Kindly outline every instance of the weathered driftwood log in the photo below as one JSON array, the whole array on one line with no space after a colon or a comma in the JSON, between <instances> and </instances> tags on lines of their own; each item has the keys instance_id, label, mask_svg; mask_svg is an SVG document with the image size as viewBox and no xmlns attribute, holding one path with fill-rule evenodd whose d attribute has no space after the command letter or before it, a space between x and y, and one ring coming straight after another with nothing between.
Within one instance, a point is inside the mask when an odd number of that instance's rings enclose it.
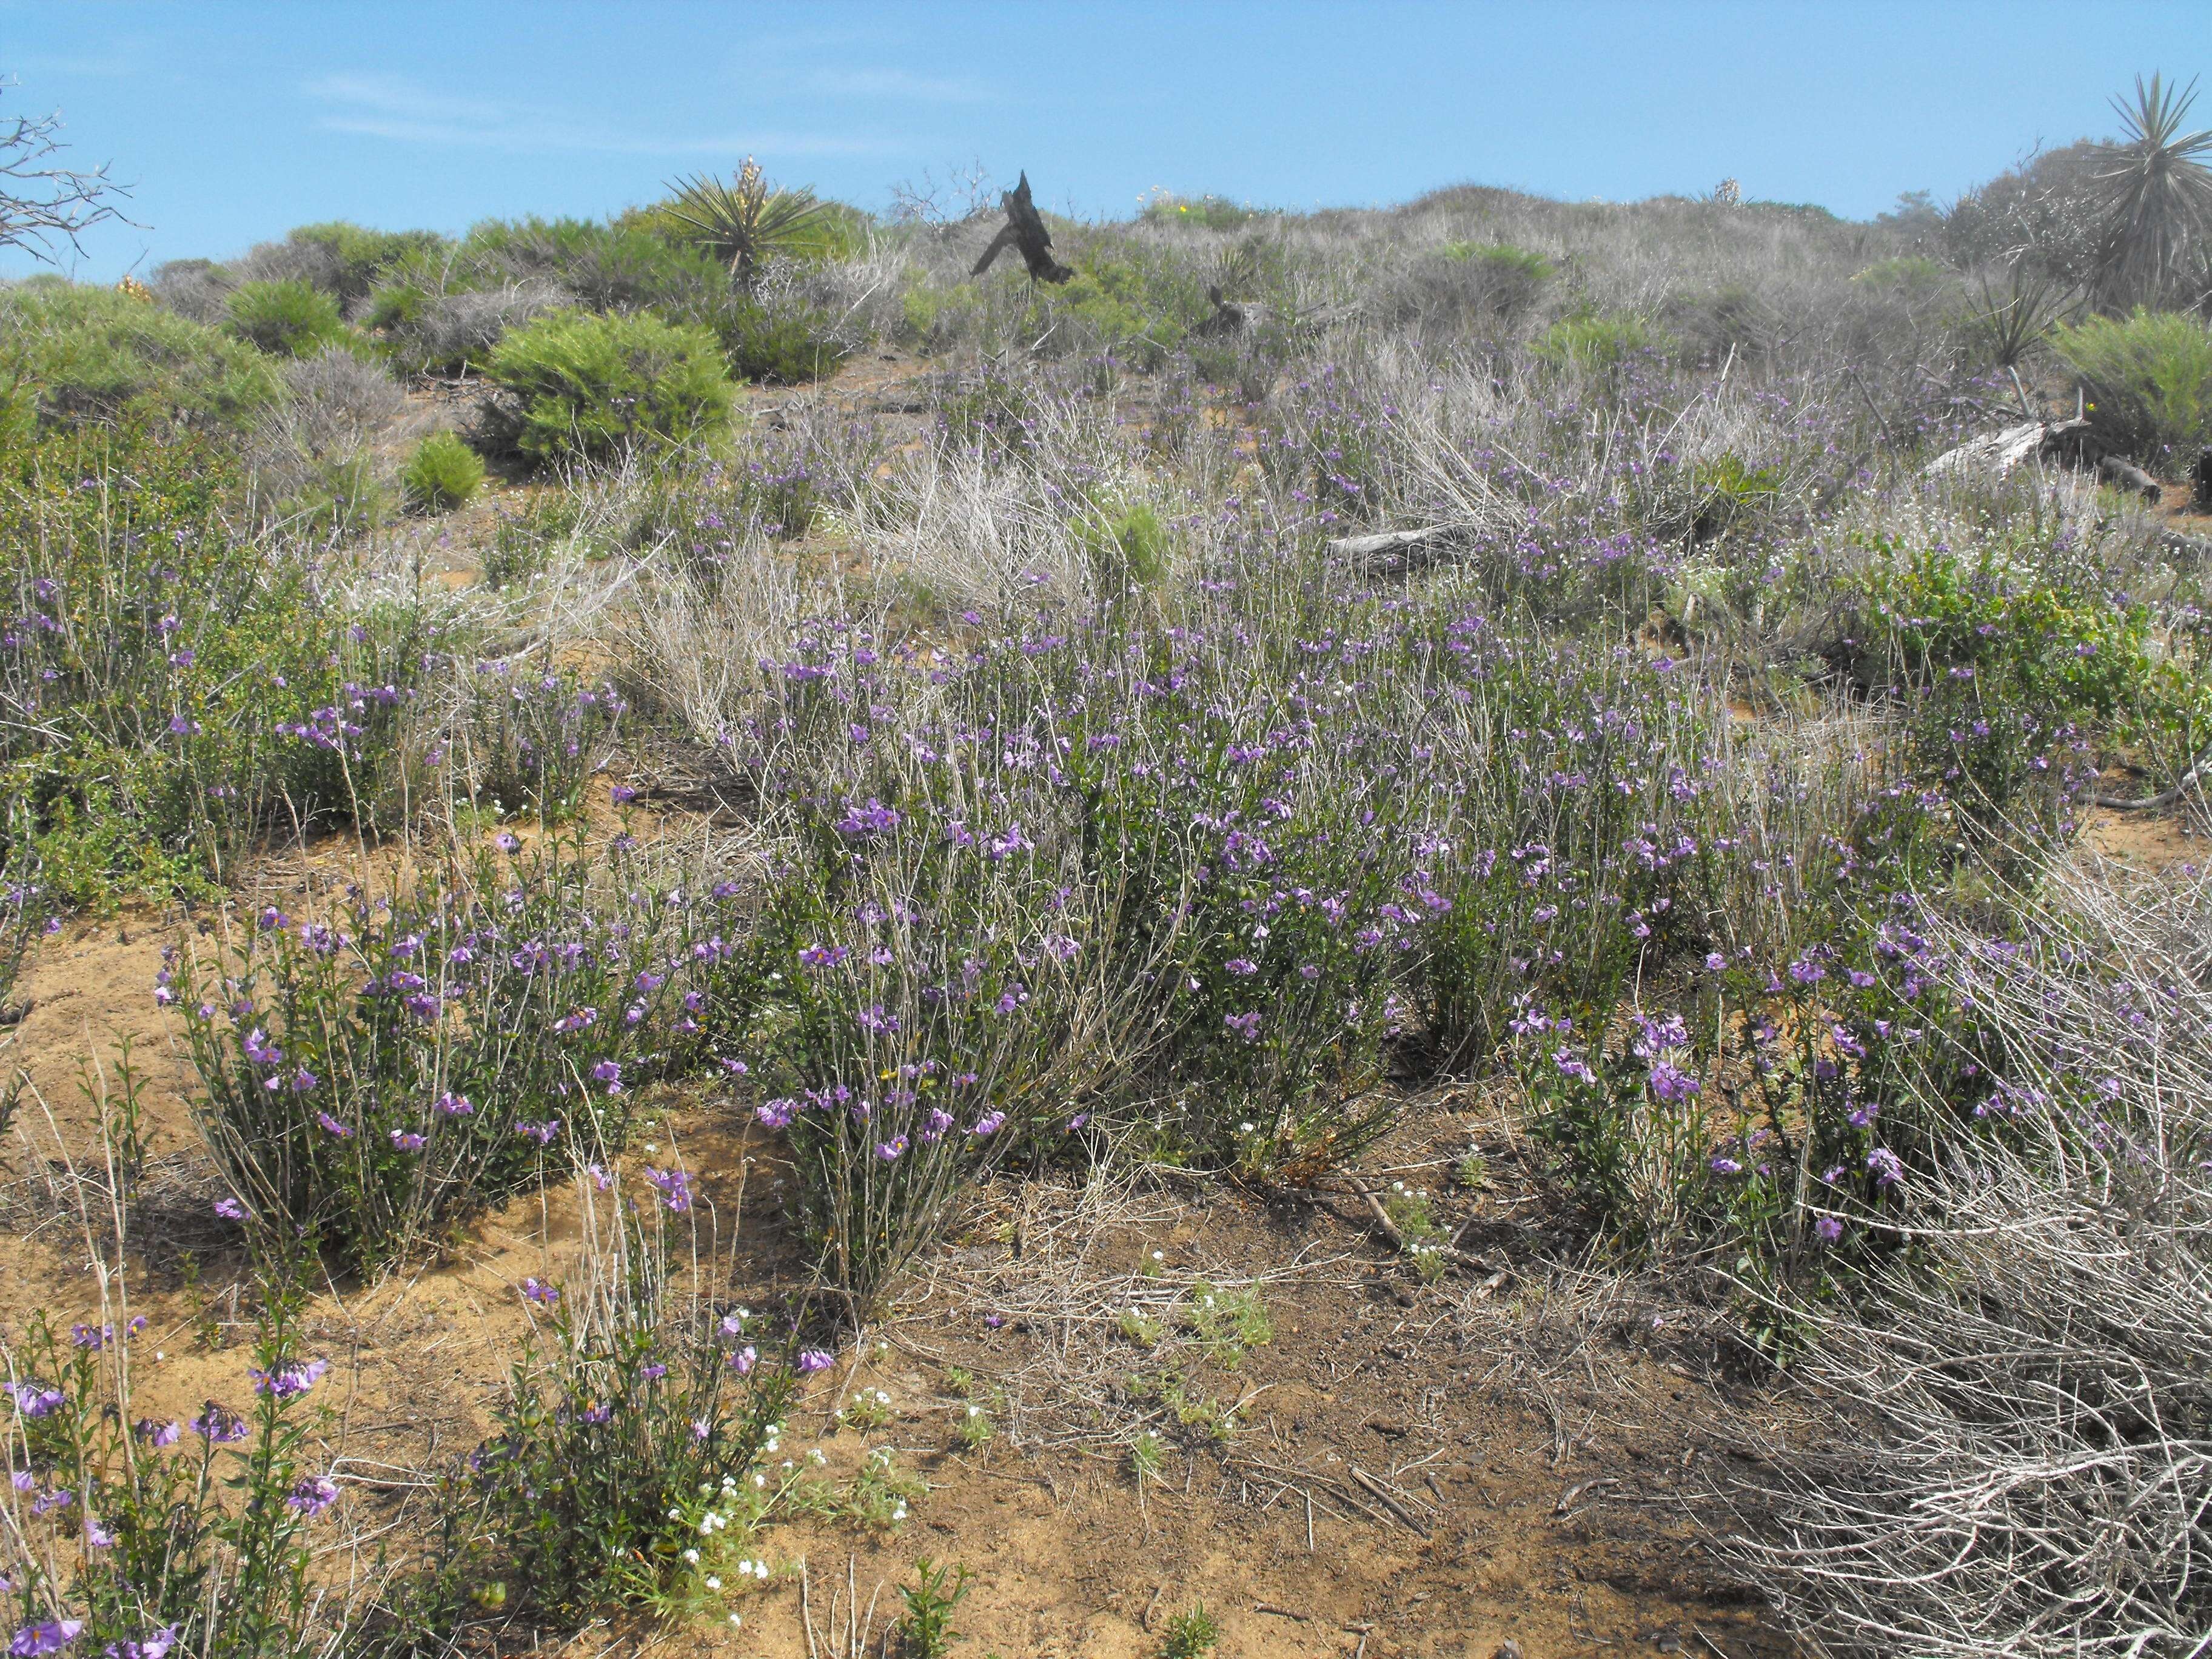
<instances>
[{"instance_id":1,"label":"weathered driftwood log","mask_svg":"<svg viewBox=\"0 0 2212 1659\"><path fill-rule=\"evenodd\" d=\"M1447 524L1414 529L1385 532L1332 539L1328 544L1330 552L1358 561L1410 562L1436 555L1467 535L1468 526Z\"/></svg>"},{"instance_id":2,"label":"weathered driftwood log","mask_svg":"<svg viewBox=\"0 0 2212 1659\"><path fill-rule=\"evenodd\" d=\"M2096 471L2099 481L2131 491L2154 503L2160 500L2162 493L2160 484L2148 473L2132 463L2116 456L2106 456L2098 462Z\"/></svg>"},{"instance_id":3,"label":"weathered driftwood log","mask_svg":"<svg viewBox=\"0 0 2212 1659\"><path fill-rule=\"evenodd\" d=\"M1970 440L1937 458L1924 469L1928 477L1984 472L2002 478L2027 459L2043 455L2066 437L2086 428L2088 422L2080 418L2055 422L2031 421Z\"/></svg>"}]
</instances>

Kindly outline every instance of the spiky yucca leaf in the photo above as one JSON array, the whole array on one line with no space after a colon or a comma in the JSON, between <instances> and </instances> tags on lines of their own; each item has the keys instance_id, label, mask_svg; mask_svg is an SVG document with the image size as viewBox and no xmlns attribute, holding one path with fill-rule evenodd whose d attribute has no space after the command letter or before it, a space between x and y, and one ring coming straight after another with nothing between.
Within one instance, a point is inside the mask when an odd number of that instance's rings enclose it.
<instances>
[{"instance_id":1,"label":"spiky yucca leaf","mask_svg":"<svg viewBox=\"0 0 2212 1659\"><path fill-rule=\"evenodd\" d=\"M1986 270L1977 273L1978 296L1968 299L1963 327L1969 346L1995 368L2014 370L2046 339L2054 325L2065 319L2080 301L2080 291L2047 275L2024 255L2015 255L2006 265L1998 282Z\"/></svg>"}]
</instances>

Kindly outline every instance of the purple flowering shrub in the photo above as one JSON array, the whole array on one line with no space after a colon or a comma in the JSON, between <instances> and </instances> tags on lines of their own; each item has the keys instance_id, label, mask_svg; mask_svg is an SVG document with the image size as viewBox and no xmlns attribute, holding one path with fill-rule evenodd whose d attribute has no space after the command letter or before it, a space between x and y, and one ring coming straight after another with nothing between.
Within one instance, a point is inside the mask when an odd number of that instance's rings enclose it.
<instances>
[{"instance_id":1,"label":"purple flowering shrub","mask_svg":"<svg viewBox=\"0 0 2212 1659\"><path fill-rule=\"evenodd\" d=\"M15 840L0 851L0 1019L4 1019L15 1007L11 994L33 939L46 930L50 911L39 878L41 865L27 837Z\"/></svg>"},{"instance_id":2,"label":"purple flowering shrub","mask_svg":"<svg viewBox=\"0 0 2212 1659\"><path fill-rule=\"evenodd\" d=\"M40 1311L7 1357L12 1405L5 1427L10 1480L0 1563L17 1615L10 1653L42 1654L70 1649L130 1659L163 1659L173 1651L201 1659L255 1659L313 1651L307 1575L313 1523L343 1496L313 1457L316 1411L304 1401L327 1368L301 1355L293 1319L296 1293L276 1284L256 1332L253 1365L238 1382L252 1391L242 1412L210 1398L187 1425L134 1414L128 1355L146 1322L78 1325L64 1334Z\"/></svg>"},{"instance_id":3,"label":"purple flowering shrub","mask_svg":"<svg viewBox=\"0 0 2212 1659\"><path fill-rule=\"evenodd\" d=\"M611 685L586 686L573 668L503 658L477 662L450 742L457 786L465 781L471 799L509 816L527 811L544 823L571 818L580 810L587 787L613 757L626 704Z\"/></svg>"},{"instance_id":4,"label":"purple flowering shrub","mask_svg":"<svg viewBox=\"0 0 2212 1659\"><path fill-rule=\"evenodd\" d=\"M26 837L41 848L54 894L78 902L104 900L117 882L161 890L205 886L275 821L374 813L420 677L434 660L436 629L425 610L400 604L350 611L336 559L271 537L241 535L223 519L222 507L242 485L234 458L187 434L153 440L136 428L46 441L11 453L0 501L0 541L18 552L0 575L0 701L17 714L0 726L0 862Z\"/></svg>"},{"instance_id":5,"label":"purple flowering shrub","mask_svg":"<svg viewBox=\"0 0 2212 1659\"><path fill-rule=\"evenodd\" d=\"M763 920L768 960L778 965L757 1003L751 1048L766 1099L756 1113L763 1127L784 1132L799 1176L803 1222L832 1281L864 1310L911 1254L937 1235L957 1187L1013 1144L1079 1124L1051 1120L1055 1107L1089 1082L1080 1001L1087 985L1079 936L1092 933L1096 920L1034 870L985 883L963 878L959 860L880 843L868 854L787 872Z\"/></svg>"},{"instance_id":6,"label":"purple flowering shrub","mask_svg":"<svg viewBox=\"0 0 2212 1659\"><path fill-rule=\"evenodd\" d=\"M1425 905L1419 984L1428 1037L1443 1064L1458 1068L1485 1060L1504 1042L1515 1008L1530 1000L1586 1022L1613 1008L1638 968L1702 945L1717 826L1708 799L1723 710L1685 672L1664 672L1623 650L1525 646L1471 611L1449 622L1434 653L1435 671L1451 692L1438 745L1437 823L1423 864Z\"/></svg>"},{"instance_id":7,"label":"purple flowering shrub","mask_svg":"<svg viewBox=\"0 0 2212 1659\"><path fill-rule=\"evenodd\" d=\"M696 973L726 949L714 916L726 902L659 888L632 855L617 851L595 863L577 838L551 837L526 851L503 833L501 853L482 848L392 897L352 889L324 920L296 919L264 908L247 933L203 957L196 939L171 952L156 998L179 1008L202 1091L194 1107L242 1218L255 1232L304 1233L365 1270L440 1243L472 1212L580 1158L599 1158L624 1144L635 1089L674 1065L698 1033Z\"/></svg>"},{"instance_id":8,"label":"purple flowering shrub","mask_svg":"<svg viewBox=\"0 0 2212 1659\"><path fill-rule=\"evenodd\" d=\"M1551 1148L1571 1190L1595 1219L1633 1245L1657 1244L1676 1231L1723 1241L1741 1251L1740 1270L1821 1284L1901 1243L1900 1222L1915 1187L1974 1139L2009 1135L2018 1115L2002 1067L1990 1060L2000 1038L1961 980L1958 951L1930 941L1954 933L1911 892L1881 893L1879 866L1859 863L1830 889L1825 926L1785 952L1711 952L1697 978L1673 998L1677 1013L1553 1012L1532 998L1515 1013L1512 1054L1539 1140ZM1977 957L2003 958L2022 947L1985 939L1973 946Z\"/></svg>"},{"instance_id":9,"label":"purple flowering shrub","mask_svg":"<svg viewBox=\"0 0 2212 1659\"><path fill-rule=\"evenodd\" d=\"M586 1201L587 1252L577 1274L564 1283L524 1285L532 1328L494 1407L491 1433L439 1487L434 1531L425 1556L387 1612L398 1627L443 1641L456 1625L490 1613L572 1626L620 1604L708 1610L726 1604L748 1576L735 1568L762 1527L806 1484L806 1468L775 1458L800 1369L761 1317L710 1300L702 1273L678 1274L669 1217L690 1213L689 1195L628 1200L611 1176L611 1200Z\"/></svg>"},{"instance_id":10,"label":"purple flowering shrub","mask_svg":"<svg viewBox=\"0 0 2212 1659\"><path fill-rule=\"evenodd\" d=\"M835 425L799 417L792 431L767 434L740 465L713 457L670 464L658 477L641 532L673 543L686 574L711 579L750 535L789 541L807 534L825 509L848 509L884 457L884 441L867 417L848 417Z\"/></svg>"},{"instance_id":11,"label":"purple flowering shrub","mask_svg":"<svg viewBox=\"0 0 2212 1659\"><path fill-rule=\"evenodd\" d=\"M1393 1100L1381 1083L1383 1045L1409 1016L1399 987L1425 903L1413 862L1418 799L1432 757L1397 727L1386 671L1360 672L1335 631L1382 621L1361 605L1288 609L1270 640L1233 611L1129 642L1122 695L1109 703L1097 674L1083 701L1098 710L1071 731L1066 768L1083 803L1090 883L1115 897L1123 974L1153 1002L1157 1042L1146 1063L1119 1081L1128 1110L1164 1155L1273 1176L1316 1172L1353 1157L1389 1125ZM1310 660L1270 684L1273 653L1304 646Z\"/></svg>"}]
</instances>

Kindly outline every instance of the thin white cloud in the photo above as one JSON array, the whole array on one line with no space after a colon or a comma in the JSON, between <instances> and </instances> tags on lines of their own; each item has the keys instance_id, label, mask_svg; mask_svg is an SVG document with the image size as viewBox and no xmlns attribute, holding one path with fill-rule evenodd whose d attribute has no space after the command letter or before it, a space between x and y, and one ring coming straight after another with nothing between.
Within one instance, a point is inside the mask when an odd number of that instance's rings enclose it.
<instances>
[{"instance_id":1,"label":"thin white cloud","mask_svg":"<svg viewBox=\"0 0 2212 1659\"><path fill-rule=\"evenodd\" d=\"M888 148L878 141L831 134L764 131L740 133L667 133L626 130L599 117L580 119L551 111L448 95L393 76L338 75L315 78L302 87L307 95L326 106L314 124L324 131L436 147L486 149L514 154L584 153L685 157L761 155L851 155L882 153Z\"/></svg>"},{"instance_id":2,"label":"thin white cloud","mask_svg":"<svg viewBox=\"0 0 2212 1659\"><path fill-rule=\"evenodd\" d=\"M983 101L989 94L987 87L969 77L950 78L920 76L902 69L878 67L820 70L808 78L812 89L828 95L879 100L936 103L972 103Z\"/></svg>"},{"instance_id":3,"label":"thin white cloud","mask_svg":"<svg viewBox=\"0 0 2212 1659\"><path fill-rule=\"evenodd\" d=\"M83 80L122 79L140 73L143 64L136 58L118 53L103 56L34 55L16 60L12 68L31 76L33 83L46 76L64 76Z\"/></svg>"}]
</instances>

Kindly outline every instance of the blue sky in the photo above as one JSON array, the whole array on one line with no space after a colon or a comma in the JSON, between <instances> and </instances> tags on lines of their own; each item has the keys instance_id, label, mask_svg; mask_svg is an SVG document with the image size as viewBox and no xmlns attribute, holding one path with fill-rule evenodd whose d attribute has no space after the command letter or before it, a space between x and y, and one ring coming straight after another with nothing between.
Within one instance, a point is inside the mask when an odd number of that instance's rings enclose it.
<instances>
[{"instance_id":1,"label":"blue sky","mask_svg":"<svg viewBox=\"0 0 2212 1659\"><path fill-rule=\"evenodd\" d=\"M100 281L174 257L225 255L319 218L457 232L484 216L603 214L652 198L677 173L729 170L751 152L775 179L881 209L894 182L978 159L1004 182L1025 167L1042 204L1088 216L1127 215L1154 188L1294 207L1395 201L1453 181L1498 184L1574 199L1698 192L1733 174L1749 197L1819 203L1850 217L1870 216L1912 188L1946 198L2005 167L2029 146L2113 131L2106 100L2153 69L2185 80L2212 61L2212 5L2045 0L1643 4L1549 3L93 3L88 0L0 0L0 114L61 110L74 162L112 161L143 228L109 226L91 236L77 275ZM31 269L20 253L0 250L0 275Z\"/></svg>"}]
</instances>

